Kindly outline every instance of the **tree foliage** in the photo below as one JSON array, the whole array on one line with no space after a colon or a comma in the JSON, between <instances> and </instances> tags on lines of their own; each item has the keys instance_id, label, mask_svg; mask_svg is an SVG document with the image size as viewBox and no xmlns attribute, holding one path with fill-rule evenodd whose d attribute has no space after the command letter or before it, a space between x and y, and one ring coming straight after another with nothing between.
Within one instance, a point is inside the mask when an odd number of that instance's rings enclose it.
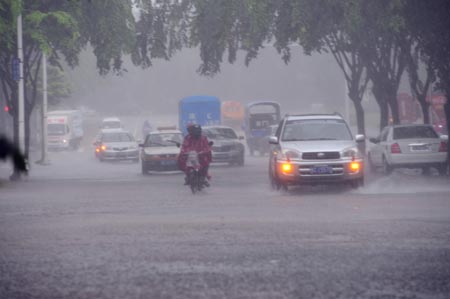
<instances>
[{"instance_id":1,"label":"tree foliage","mask_svg":"<svg viewBox=\"0 0 450 299\"><path fill-rule=\"evenodd\" d=\"M22 14L23 24L23 50L24 54L23 65L23 75L25 83L25 115L26 153L28 153L29 139L29 118L37 100L38 90L38 79L43 51L48 54L50 64L60 66L61 59L65 60L69 66L75 67L78 62L78 56L82 49L88 45L92 46L97 59L97 67L100 73L104 74L110 71L120 72L122 68L122 56L131 52L135 46L134 19L131 11L132 7L131 0L62 1L56 0L29 1L8 0L0 0L0 32L2 37L0 41L0 77L1 87L15 121L15 136L17 141L18 120L17 115L17 83L12 79L11 62L17 55L16 19L18 14Z\"/></svg>"}]
</instances>

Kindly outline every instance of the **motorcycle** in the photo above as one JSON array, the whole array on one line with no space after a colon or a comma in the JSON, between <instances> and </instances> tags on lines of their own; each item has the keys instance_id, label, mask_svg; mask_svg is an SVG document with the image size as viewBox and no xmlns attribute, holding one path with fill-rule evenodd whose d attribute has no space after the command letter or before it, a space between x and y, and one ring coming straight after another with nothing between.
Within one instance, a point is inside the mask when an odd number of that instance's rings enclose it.
<instances>
[{"instance_id":1,"label":"motorcycle","mask_svg":"<svg viewBox=\"0 0 450 299\"><path fill-rule=\"evenodd\" d=\"M199 160L199 155L202 154L195 151L189 151L187 154L186 166L187 172L186 170L187 176L187 183L191 190L193 194L201 190L205 187L209 187L209 183L207 181L206 177L202 174L201 167Z\"/></svg>"}]
</instances>

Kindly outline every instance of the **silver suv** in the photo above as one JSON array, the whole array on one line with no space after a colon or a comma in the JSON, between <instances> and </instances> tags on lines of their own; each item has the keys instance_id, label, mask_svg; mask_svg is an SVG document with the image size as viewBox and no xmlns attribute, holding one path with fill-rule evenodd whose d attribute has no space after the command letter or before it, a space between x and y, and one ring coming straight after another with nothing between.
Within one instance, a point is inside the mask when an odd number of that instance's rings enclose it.
<instances>
[{"instance_id":1,"label":"silver suv","mask_svg":"<svg viewBox=\"0 0 450 299\"><path fill-rule=\"evenodd\" d=\"M269 175L272 186L277 189L286 188L290 185L313 184L348 183L355 188L364 185L364 164L363 157L358 149L357 143L365 140L364 135L356 135L354 139L344 119L339 114L310 114L308 115L287 115L280 123L274 136L269 137L269 142L272 146L269 163Z\"/></svg>"}]
</instances>

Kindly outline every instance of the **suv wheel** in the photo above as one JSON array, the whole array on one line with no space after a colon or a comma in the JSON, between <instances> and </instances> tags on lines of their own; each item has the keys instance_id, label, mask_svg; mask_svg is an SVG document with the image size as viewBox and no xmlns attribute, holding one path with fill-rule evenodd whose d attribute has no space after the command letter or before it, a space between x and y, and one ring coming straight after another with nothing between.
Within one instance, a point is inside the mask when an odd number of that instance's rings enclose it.
<instances>
[{"instance_id":1,"label":"suv wheel","mask_svg":"<svg viewBox=\"0 0 450 299\"><path fill-rule=\"evenodd\" d=\"M237 165L239 166L243 166L245 161L244 155L243 151L237 161Z\"/></svg>"},{"instance_id":2,"label":"suv wheel","mask_svg":"<svg viewBox=\"0 0 450 299\"><path fill-rule=\"evenodd\" d=\"M350 183L352 188L354 189L358 189L359 187L363 187L364 185L364 177L357 179L351 181Z\"/></svg>"},{"instance_id":3,"label":"suv wheel","mask_svg":"<svg viewBox=\"0 0 450 299\"><path fill-rule=\"evenodd\" d=\"M272 172L271 167L269 164L269 177L270 185L273 190L279 190L281 186L281 185L276 178Z\"/></svg>"},{"instance_id":4,"label":"suv wheel","mask_svg":"<svg viewBox=\"0 0 450 299\"><path fill-rule=\"evenodd\" d=\"M391 165L389 165L389 164L384 156L383 157L383 173L386 175L388 175L392 173L392 169L393 170Z\"/></svg>"},{"instance_id":5,"label":"suv wheel","mask_svg":"<svg viewBox=\"0 0 450 299\"><path fill-rule=\"evenodd\" d=\"M445 163L439 166L438 167L437 169L440 176L445 176L447 173L447 164Z\"/></svg>"}]
</instances>

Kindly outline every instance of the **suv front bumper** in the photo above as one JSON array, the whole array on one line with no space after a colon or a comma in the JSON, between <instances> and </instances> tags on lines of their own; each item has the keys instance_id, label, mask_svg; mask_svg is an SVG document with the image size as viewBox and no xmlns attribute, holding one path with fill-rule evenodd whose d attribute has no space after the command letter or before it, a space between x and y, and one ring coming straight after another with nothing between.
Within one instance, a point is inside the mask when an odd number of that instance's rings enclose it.
<instances>
[{"instance_id":1,"label":"suv front bumper","mask_svg":"<svg viewBox=\"0 0 450 299\"><path fill-rule=\"evenodd\" d=\"M277 161L276 164L277 179L282 183L293 185L308 184L333 183L348 182L353 180L362 179L364 176L364 161L361 159L355 159L354 161L350 160L311 161Z\"/></svg>"}]
</instances>

